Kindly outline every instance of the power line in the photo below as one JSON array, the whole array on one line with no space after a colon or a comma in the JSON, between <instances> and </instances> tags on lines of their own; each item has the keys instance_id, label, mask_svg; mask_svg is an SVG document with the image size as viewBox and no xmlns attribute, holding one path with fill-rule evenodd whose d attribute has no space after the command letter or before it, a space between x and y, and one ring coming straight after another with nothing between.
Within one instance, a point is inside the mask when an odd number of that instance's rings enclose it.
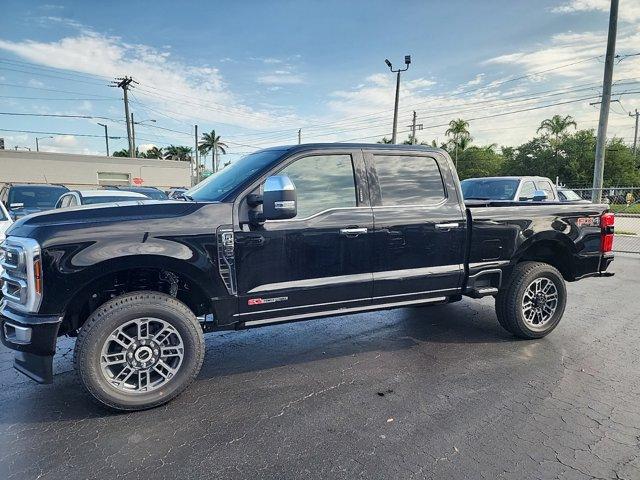
<instances>
[{"instance_id":1,"label":"power line","mask_svg":"<svg viewBox=\"0 0 640 480\"><path fill-rule=\"evenodd\" d=\"M6 129L0 128L0 131L16 133L41 134L47 135L62 136L73 136L82 137L99 138L103 138L103 135L87 134L78 133L56 132L38 131L28 130ZM110 136L110 138L115 139L122 139L126 137L114 136Z\"/></svg>"}]
</instances>

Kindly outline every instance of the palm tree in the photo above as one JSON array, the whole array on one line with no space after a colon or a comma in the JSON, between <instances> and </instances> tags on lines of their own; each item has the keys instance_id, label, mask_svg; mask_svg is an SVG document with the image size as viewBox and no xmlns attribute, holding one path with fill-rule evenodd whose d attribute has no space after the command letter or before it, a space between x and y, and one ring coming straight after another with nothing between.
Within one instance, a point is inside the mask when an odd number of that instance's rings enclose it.
<instances>
[{"instance_id":1,"label":"palm tree","mask_svg":"<svg viewBox=\"0 0 640 480\"><path fill-rule=\"evenodd\" d=\"M129 148L126 148L113 152L113 156L116 157L129 157ZM143 154L139 151L137 147L136 146L135 153L135 157L139 158L143 158Z\"/></svg>"},{"instance_id":2,"label":"palm tree","mask_svg":"<svg viewBox=\"0 0 640 480\"><path fill-rule=\"evenodd\" d=\"M550 119L546 119L542 121L539 127L536 131L537 134L541 131L546 131L557 139L572 125L577 130L577 124L572 116L568 115L563 118L559 115L555 115Z\"/></svg>"},{"instance_id":3,"label":"palm tree","mask_svg":"<svg viewBox=\"0 0 640 480\"><path fill-rule=\"evenodd\" d=\"M455 164L457 167L458 151L459 147L462 146L462 150L468 146L472 139L468 130L469 126L469 122L462 119L454 119L449 122L449 127L444 134L448 136L453 136L453 140L455 149Z\"/></svg>"},{"instance_id":4,"label":"palm tree","mask_svg":"<svg viewBox=\"0 0 640 480\"><path fill-rule=\"evenodd\" d=\"M213 130L209 133L203 133L198 148L199 152L203 155L212 154L212 165L214 173L218 171L218 153L226 154L226 148L228 148L227 144L221 141L220 136L216 134L215 130Z\"/></svg>"},{"instance_id":5,"label":"palm tree","mask_svg":"<svg viewBox=\"0 0 640 480\"><path fill-rule=\"evenodd\" d=\"M380 140L376 143L383 144L390 144L392 143L391 139L389 139L385 136Z\"/></svg>"},{"instance_id":6,"label":"palm tree","mask_svg":"<svg viewBox=\"0 0 640 480\"><path fill-rule=\"evenodd\" d=\"M555 115L550 119L546 119L542 121L536 132L544 131L548 134L552 135L554 137L550 141L551 145L554 149L555 160L557 167L560 141L569 127L572 126L577 130L577 124L571 115L566 115L564 118L559 115Z\"/></svg>"},{"instance_id":7,"label":"palm tree","mask_svg":"<svg viewBox=\"0 0 640 480\"><path fill-rule=\"evenodd\" d=\"M154 146L149 149L146 152L145 157L151 159L163 159L164 155L163 148L159 148L155 146Z\"/></svg>"},{"instance_id":8,"label":"palm tree","mask_svg":"<svg viewBox=\"0 0 640 480\"><path fill-rule=\"evenodd\" d=\"M179 161L191 161L192 147L169 145L165 150L164 158Z\"/></svg>"}]
</instances>

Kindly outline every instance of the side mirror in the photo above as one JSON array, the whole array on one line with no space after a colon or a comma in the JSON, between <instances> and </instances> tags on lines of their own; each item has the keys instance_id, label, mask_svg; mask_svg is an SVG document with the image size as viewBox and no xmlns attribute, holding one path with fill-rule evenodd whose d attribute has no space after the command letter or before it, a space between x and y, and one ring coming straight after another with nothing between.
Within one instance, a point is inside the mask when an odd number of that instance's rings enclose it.
<instances>
[{"instance_id":1,"label":"side mirror","mask_svg":"<svg viewBox=\"0 0 640 480\"><path fill-rule=\"evenodd\" d=\"M265 182L263 192L263 216L265 220L278 220L294 218L297 214L297 196L295 186L289 177L285 175L269 176Z\"/></svg>"},{"instance_id":2,"label":"side mirror","mask_svg":"<svg viewBox=\"0 0 640 480\"><path fill-rule=\"evenodd\" d=\"M533 196L533 201L544 201L548 199L548 197L547 193L543 190L535 190Z\"/></svg>"}]
</instances>

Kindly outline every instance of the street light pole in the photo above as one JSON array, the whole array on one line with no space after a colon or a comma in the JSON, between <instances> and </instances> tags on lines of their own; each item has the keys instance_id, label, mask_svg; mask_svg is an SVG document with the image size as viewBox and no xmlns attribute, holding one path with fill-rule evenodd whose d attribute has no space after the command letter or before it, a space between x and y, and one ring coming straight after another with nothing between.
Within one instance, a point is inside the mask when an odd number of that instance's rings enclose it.
<instances>
[{"instance_id":1,"label":"street light pole","mask_svg":"<svg viewBox=\"0 0 640 480\"><path fill-rule=\"evenodd\" d=\"M44 137L36 137L35 139L36 147L36 151L39 152L39 140L53 138L52 136L46 136Z\"/></svg>"},{"instance_id":2,"label":"street light pole","mask_svg":"<svg viewBox=\"0 0 640 480\"><path fill-rule=\"evenodd\" d=\"M391 62L387 59L385 59L385 63L390 69L391 73L397 73L396 84L395 101L394 110L393 127L391 143L396 145L397 141L397 124L398 118L399 100L400 80L401 76L401 72L408 70L409 66L411 62L411 56L406 54L405 59L405 65L406 65L404 69L398 69L394 70Z\"/></svg>"},{"instance_id":3,"label":"street light pole","mask_svg":"<svg viewBox=\"0 0 640 480\"><path fill-rule=\"evenodd\" d=\"M132 158L135 158L136 147L135 136L135 125L139 125L145 122L151 122L155 123L157 121L154 119L146 119L141 121L135 122L133 113L132 111L130 115L131 131L131 142L133 149L133 157L129 156Z\"/></svg>"},{"instance_id":4,"label":"street light pole","mask_svg":"<svg viewBox=\"0 0 640 480\"><path fill-rule=\"evenodd\" d=\"M106 152L106 156L108 157L110 152L109 151L108 131L108 128L106 124L99 123L97 124L104 127L105 135Z\"/></svg>"}]
</instances>

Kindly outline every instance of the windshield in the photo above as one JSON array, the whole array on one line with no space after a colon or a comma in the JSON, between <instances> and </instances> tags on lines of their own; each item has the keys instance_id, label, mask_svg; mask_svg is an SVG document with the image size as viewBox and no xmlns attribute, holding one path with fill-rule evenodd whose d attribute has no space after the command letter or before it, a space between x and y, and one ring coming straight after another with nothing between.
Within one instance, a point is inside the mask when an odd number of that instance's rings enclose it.
<instances>
[{"instance_id":1,"label":"windshield","mask_svg":"<svg viewBox=\"0 0 640 480\"><path fill-rule=\"evenodd\" d=\"M21 204L25 208L53 208L61 195L69 191L65 187L51 186L15 186L11 188L8 201L10 207L13 204Z\"/></svg>"},{"instance_id":2,"label":"windshield","mask_svg":"<svg viewBox=\"0 0 640 480\"><path fill-rule=\"evenodd\" d=\"M581 198L577 193L572 190L567 190L563 189L558 192L567 200L570 201L575 201L582 200L582 196Z\"/></svg>"},{"instance_id":3,"label":"windshield","mask_svg":"<svg viewBox=\"0 0 640 480\"><path fill-rule=\"evenodd\" d=\"M461 182L462 192L465 199L500 200L513 200L518 187L519 181L515 179L485 179L479 178L477 179L468 179Z\"/></svg>"},{"instance_id":4,"label":"windshield","mask_svg":"<svg viewBox=\"0 0 640 480\"><path fill-rule=\"evenodd\" d=\"M120 202L134 201L145 200L144 198L127 196L102 196L98 197L83 197L83 205L99 204L103 203Z\"/></svg>"},{"instance_id":5,"label":"windshield","mask_svg":"<svg viewBox=\"0 0 640 480\"><path fill-rule=\"evenodd\" d=\"M247 155L207 178L207 179L186 192L187 197L197 201L216 201L221 200L224 196L256 173L269 165L277 158L281 156L284 150L266 150Z\"/></svg>"}]
</instances>

